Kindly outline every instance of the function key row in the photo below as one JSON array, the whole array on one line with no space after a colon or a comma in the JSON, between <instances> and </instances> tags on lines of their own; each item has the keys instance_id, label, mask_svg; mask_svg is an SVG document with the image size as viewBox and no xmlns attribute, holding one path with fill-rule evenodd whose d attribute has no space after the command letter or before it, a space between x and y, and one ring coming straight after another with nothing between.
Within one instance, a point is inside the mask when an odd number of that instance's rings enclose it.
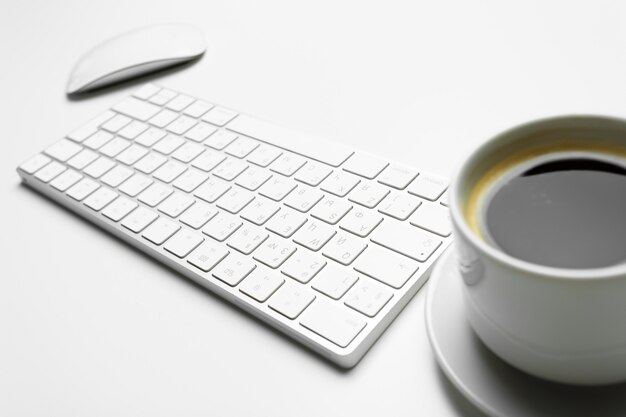
<instances>
[{"instance_id":1,"label":"function key row","mask_svg":"<svg viewBox=\"0 0 626 417\"><path fill-rule=\"evenodd\" d=\"M359 153L348 159L343 168L345 170L371 180L380 175L378 182L396 189L403 190L418 177L418 173L409 168L396 165L390 165L385 161L377 157L363 153ZM163 105L168 109L179 112L184 110L196 102L201 103L201 114L198 109L194 109L187 115L197 118L205 114L215 106L209 103L197 101L189 96L181 95L170 90L164 89L149 83L133 95L136 97L154 104ZM422 174L420 179L409 189L410 193L434 202L441 195L447 186L445 179L428 174ZM239 129L259 133L255 136L265 136L264 133L271 134L273 129L260 121L251 118L247 120L243 118ZM210 117L210 122L219 126L223 126L234 118L238 114L227 109L219 108L218 114L224 114L224 117ZM155 115L157 111L153 110L147 114ZM250 136L263 141L263 137ZM279 137L282 132L276 132Z\"/></svg>"}]
</instances>

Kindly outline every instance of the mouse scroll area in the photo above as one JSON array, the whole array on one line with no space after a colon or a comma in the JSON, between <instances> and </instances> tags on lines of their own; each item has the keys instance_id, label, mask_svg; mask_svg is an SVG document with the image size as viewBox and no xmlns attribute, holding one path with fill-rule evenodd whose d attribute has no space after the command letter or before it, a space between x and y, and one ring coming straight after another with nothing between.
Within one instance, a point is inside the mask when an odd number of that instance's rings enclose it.
<instances>
[{"instance_id":1,"label":"mouse scroll area","mask_svg":"<svg viewBox=\"0 0 626 417\"><path fill-rule=\"evenodd\" d=\"M163 24L150 26L130 31L105 41L82 56L74 68L69 78L66 91L68 95L79 94L122 82L143 75L188 62L196 59L203 55L206 49L206 43L201 31L193 26L180 24Z\"/></svg>"}]
</instances>

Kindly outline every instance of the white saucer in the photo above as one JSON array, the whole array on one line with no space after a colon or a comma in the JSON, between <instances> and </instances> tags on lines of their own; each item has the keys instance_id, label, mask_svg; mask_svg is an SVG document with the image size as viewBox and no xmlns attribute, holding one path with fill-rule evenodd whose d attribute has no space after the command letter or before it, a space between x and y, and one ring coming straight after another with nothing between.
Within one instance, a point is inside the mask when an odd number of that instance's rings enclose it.
<instances>
[{"instance_id":1,"label":"white saucer","mask_svg":"<svg viewBox=\"0 0 626 417\"><path fill-rule=\"evenodd\" d=\"M455 248L450 248L439 261L431 275L426 305L426 320L430 341L439 365L450 380L465 397L481 410L491 416L523 417L534 416L626 416L626 384L598 387L582 387L553 383L528 375L505 363L488 350L474 333L465 318L461 289L462 279L457 272Z\"/></svg>"}]
</instances>

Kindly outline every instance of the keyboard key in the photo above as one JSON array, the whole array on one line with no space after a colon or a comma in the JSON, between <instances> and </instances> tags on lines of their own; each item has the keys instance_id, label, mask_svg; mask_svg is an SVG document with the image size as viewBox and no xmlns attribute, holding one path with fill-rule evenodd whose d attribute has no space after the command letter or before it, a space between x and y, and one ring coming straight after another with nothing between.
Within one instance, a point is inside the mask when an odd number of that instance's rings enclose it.
<instances>
[{"instance_id":1,"label":"keyboard key","mask_svg":"<svg viewBox=\"0 0 626 417\"><path fill-rule=\"evenodd\" d=\"M411 184L408 189L408 192L417 196L431 201L435 201L441 196L448 186L447 180L441 177L430 174L421 173Z\"/></svg>"},{"instance_id":2,"label":"keyboard key","mask_svg":"<svg viewBox=\"0 0 626 417\"><path fill-rule=\"evenodd\" d=\"M310 187L304 186L299 186L294 192L290 193L284 202L285 205L301 212L305 213L318 203L323 197L323 193L316 189Z\"/></svg>"},{"instance_id":3,"label":"keyboard key","mask_svg":"<svg viewBox=\"0 0 626 417\"><path fill-rule=\"evenodd\" d=\"M179 189L188 193L193 191L205 181L209 178L209 175L197 170L189 169L177 178L172 184L175 187Z\"/></svg>"},{"instance_id":4,"label":"keyboard key","mask_svg":"<svg viewBox=\"0 0 626 417\"><path fill-rule=\"evenodd\" d=\"M143 231L142 236L149 241L157 245L161 245L182 227L176 222L163 217L160 217L149 226Z\"/></svg>"},{"instance_id":5,"label":"keyboard key","mask_svg":"<svg viewBox=\"0 0 626 417\"><path fill-rule=\"evenodd\" d=\"M36 172L35 177L39 180L45 183L49 182L67 169L65 166L55 161L52 161L41 169Z\"/></svg>"},{"instance_id":6,"label":"keyboard key","mask_svg":"<svg viewBox=\"0 0 626 417\"><path fill-rule=\"evenodd\" d=\"M346 201L332 196L327 196L311 210L311 216L330 224L336 224L352 209L352 205Z\"/></svg>"},{"instance_id":7,"label":"keyboard key","mask_svg":"<svg viewBox=\"0 0 626 417\"><path fill-rule=\"evenodd\" d=\"M292 320L296 318L314 301L315 295L309 291L293 284L284 283L269 300L269 307Z\"/></svg>"},{"instance_id":8,"label":"keyboard key","mask_svg":"<svg viewBox=\"0 0 626 417\"><path fill-rule=\"evenodd\" d=\"M220 130L210 136L204 141L204 145L208 146L217 150L222 150L232 142L239 136L229 131Z\"/></svg>"},{"instance_id":9,"label":"keyboard key","mask_svg":"<svg viewBox=\"0 0 626 417\"><path fill-rule=\"evenodd\" d=\"M349 200L356 203L369 208L374 208L389 194L389 190L387 188L375 183L362 182L353 189L353 190L349 195Z\"/></svg>"},{"instance_id":10,"label":"keyboard key","mask_svg":"<svg viewBox=\"0 0 626 417\"><path fill-rule=\"evenodd\" d=\"M180 94L176 97L167 103L165 107L171 110L179 112L186 108L193 103L195 99L189 96Z\"/></svg>"},{"instance_id":11,"label":"keyboard key","mask_svg":"<svg viewBox=\"0 0 626 417\"><path fill-rule=\"evenodd\" d=\"M37 154L19 166L19 168L28 174L32 174L42 168L49 163L50 163L51 159L41 154Z\"/></svg>"},{"instance_id":12,"label":"keyboard key","mask_svg":"<svg viewBox=\"0 0 626 417\"><path fill-rule=\"evenodd\" d=\"M115 166L115 167L105 174L100 179L103 183L111 187L116 187L128 179L133 174L133 170L127 167L120 165Z\"/></svg>"},{"instance_id":13,"label":"keyboard key","mask_svg":"<svg viewBox=\"0 0 626 417\"><path fill-rule=\"evenodd\" d=\"M122 163L128 165L133 165L142 158L148 153L148 149L144 147L139 145L133 144L127 148L116 157L117 160Z\"/></svg>"},{"instance_id":14,"label":"keyboard key","mask_svg":"<svg viewBox=\"0 0 626 417\"><path fill-rule=\"evenodd\" d=\"M186 166L187 165L171 160L164 164L159 167L153 174L154 178L158 179L166 183L170 183L188 169Z\"/></svg>"},{"instance_id":15,"label":"keyboard key","mask_svg":"<svg viewBox=\"0 0 626 417\"><path fill-rule=\"evenodd\" d=\"M179 137L170 134L166 136L162 139L155 145L154 145L152 149L165 155L169 155L185 143L185 140Z\"/></svg>"},{"instance_id":16,"label":"keyboard key","mask_svg":"<svg viewBox=\"0 0 626 417\"><path fill-rule=\"evenodd\" d=\"M450 216L449 210L442 205L430 204L423 204L413 215L410 220L411 224L439 235L443 237L449 236L452 232Z\"/></svg>"},{"instance_id":17,"label":"keyboard key","mask_svg":"<svg viewBox=\"0 0 626 417\"><path fill-rule=\"evenodd\" d=\"M114 136L111 133L100 130L88 138L83 144L87 147L93 150L97 150L98 149L108 142L113 139Z\"/></svg>"},{"instance_id":18,"label":"keyboard key","mask_svg":"<svg viewBox=\"0 0 626 417\"><path fill-rule=\"evenodd\" d=\"M162 89L148 99L150 102L158 105L161 106L167 103L179 94L171 90L167 89Z\"/></svg>"},{"instance_id":19,"label":"keyboard key","mask_svg":"<svg viewBox=\"0 0 626 417\"><path fill-rule=\"evenodd\" d=\"M138 206L135 202L125 197L117 197L113 202L106 206L102 212L104 216L116 222L122 219Z\"/></svg>"},{"instance_id":20,"label":"keyboard key","mask_svg":"<svg viewBox=\"0 0 626 417\"><path fill-rule=\"evenodd\" d=\"M214 107L202 116L203 120L207 121L215 125L219 126L223 126L231 120L237 116L237 113L231 110L221 107Z\"/></svg>"},{"instance_id":21,"label":"keyboard key","mask_svg":"<svg viewBox=\"0 0 626 417\"><path fill-rule=\"evenodd\" d=\"M152 175L153 177L166 183L169 183L173 181L184 172L187 170L187 166L178 162L169 160L158 168Z\"/></svg>"},{"instance_id":22,"label":"keyboard key","mask_svg":"<svg viewBox=\"0 0 626 417\"><path fill-rule=\"evenodd\" d=\"M196 202L188 209L181 215L180 220L183 223L195 229L198 229L202 227L219 212L216 209L209 205L201 202Z\"/></svg>"},{"instance_id":23,"label":"keyboard key","mask_svg":"<svg viewBox=\"0 0 626 417\"><path fill-rule=\"evenodd\" d=\"M307 223L304 227L301 227L295 235L293 241L311 250L317 251L323 247L336 233L332 227L318 221L312 220Z\"/></svg>"},{"instance_id":24,"label":"keyboard key","mask_svg":"<svg viewBox=\"0 0 626 417\"><path fill-rule=\"evenodd\" d=\"M84 178L69 188L66 194L75 200L80 201L84 199L101 186L98 183L88 178Z\"/></svg>"},{"instance_id":25,"label":"keyboard key","mask_svg":"<svg viewBox=\"0 0 626 417\"><path fill-rule=\"evenodd\" d=\"M214 106L212 104L202 101L198 100L186 108L183 112L184 114L195 118L198 118L204 114Z\"/></svg>"},{"instance_id":26,"label":"keyboard key","mask_svg":"<svg viewBox=\"0 0 626 417\"><path fill-rule=\"evenodd\" d=\"M151 179L139 174L135 174L119 186L118 190L132 197L136 196L154 182Z\"/></svg>"},{"instance_id":27,"label":"keyboard key","mask_svg":"<svg viewBox=\"0 0 626 417\"><path fill-rule=\"evenodd\" d=\"M248 166L245 162L231 158L228 158L227 160L221 163L218 167L214 169L213 174L225 180L230 181L234 179L244 171Z\"/></svg>"},{"instance_id":28,"label":"keyboard key","mask_svg":"<svg viewBox=\"0 0 626 417\"><path fill-rule=\"evenodd\" d=\"M193 250L205 240L201 235L201 234L184 229L177 232L164 243L164 249L169 252L180 258L184 258Z\"/></svg>"},{"instance_id":29,"label":"keyboard key","mask_svg":"<svg viewBox=\"0 0 626 417\"><path fill-rule=\"evenodd\" d=\"M143 86L137 91L132 96L145 100L147 99L161 90L161 87L151 83L148 83Z\"/></svg>"},{"instance_id":30,"label":"keyboard key","mask_svg":"<svg viewBox=\"0 0 626 417\"><path fill-rule=\"evenodd\" d=\"M209 136L217 131L217 128L214 126L204 122L200 122L186 132L185 136L195 142L202 142L208 138Z\"/></svg>"},{"instance_id":31,"label":"keyboard key","mask_svg":"<svg viewBox=\"0 0 626 417\"><path fill-rule=\"evenodd\" d=\"M165 163L167 160L167 158L159 154L155 153L150 153L136 163L134 166L137 170L146 174L150 174Z\"/></svg>"},{"instance_id":32,"label":"keyboard key","mask_svg":"<svg viewBox=\"0 0 626 417\"><path fill-rule=\"evenodd\" d=\"M317 275L311 286L312 288L333 299L337 300L341 298L354 284L358 280L357 276L343 269L331 264L322 270L322 272Z\"/></svg>"},{"instance_id":33,"label":"keyboard key","mask_svg":"<svg viewBox=\"0 0 626 417\"><path fill-rule=\"evenodd\" d=\"M101 128L107 131L112 133L116 133L131 122L130 118L124 115L118 114L111 118L101 125Z\"/></svg>"},{"instance_id":34,"label":"keyboard key","mask_svg":"<svg viewBox=\"0 0 626 417\"><path fill-rule=\"evenodd\" d=\"M180 116L168 125L166 129L170 132L178 135L182 135L194 126L198 122L194 119L184 115Z\"/></svg>"},{"instance_id":35,"label":"keyboard key","mask_svg":"<svg viewBox=\"0 0 626 417\"><path fill-rule=\"evenodd\" d=\"M151 185L138 195L137 199L150 207L154 207L160 203L171 194L172 194L173 190L167 186L157 182Z\"/></svg>"},{"instance_id":36,"label":"keyboard key","mask_svg":"<svg viewBox=\"0 0 626 417\"><path fill-rule=\"evenodd\" d=\"M84 200L84 204L88 207L96 211L98 211L102 209L116 198L119 197L117 193L105 187L101 187Z\"/></svg>"},{"instance_id":37,"label":"keyboard key","mask_svg":"<svg viewBox=\"0 0 626 417\"><path fill-rule=\"evenodd\" d=\"M400 222L394 221L385 221L375 229L371 237L372 241L406 256L421 262L425 262L442 243L428 232L422 231L417 228L408 228Z\"/></svg>"},{"instance_id":38,"label":"keyboard key","mask_svg":"<svg viewBox=\"0 0 626 417\"><path fill-rule=\"evenodd\" d=\"M66 161L79 152L83 149L81 146L67 139L61 139L53 145L47 148L44 152L49 156L62 162Z\"/></svg>"},{"instance_id":39,"label":"keyboard key","mask_svg":"<svg viewBox=\"0 0 626 417\"><path fill-rule=\"evenodd\" d=\"M106 111L84 125L67 135L68 138L76 142L82 142L97 132L99 126L103 123L115 116L115 113L109 110Z\"/></svg>"},{"instance_id":40,"label":"keyboard key","mask_svg":"<svg viewBox=\"0 0 626 417\"><path fill-rule=\"evenodd\" d=\"M365 321L353 314L329 302L319 300L309 307L300 320L300 324L306 328L314 332L342 348L347 347L363 329L366 325Z\"/></svg>"},{"instance_id":41,"label":"keyboard key","mask_svg":"<svg viewBox=\"0 0 626 417\"><path fill-rule=\"evenodd\" d=\"M377 280L399 290L419 268L419 264L411 259L375 245L371 245L358 260L354 263L354 269L359 272Z\"/></svg>"},{"instance_id":42,"label":"keyboard key","mask_svg":"<svg viewBox=\"0 0 626 417\"><path fill-rule=\"evenodd\" d=\"M405 220L420 206L421 202L419 199L404 193L392 193L385 198L378 211L382 213L390 216L399 220Z\"/></svg>"},{"instance_id":43,"label":"keyboard key","mask_svg":"<svg viewBox=\"0 0 626 417\"><path fill-rule=\"evenodd\" d=\"M275 201L280 201L292 191L296 188L296 184L292 179L285 178L278 176L275 176L263 184L263 185L259 190L259 194L260 194Z\"/></svg>"},{"instance_id":44,"label":"keyboard key","mask_svg":"<svg viewBox=\"0 0 626 417\"><path fill-rule=\"evenodd\" d=\"M202 231L202 232L220 242L224 241L238 229L243 223L236 217L227 213L222 212L209 221Z\"/></svg>"},{"instance_id":45,"label":"keyboard key","mask_svg":"<svg viewBox=\"0 0 626 417\"><path fill-rule=\"evenodd\" d=\"M383 221L383 217L363 208L356 207L348 213L342 220L339 226L342 229L352 233L360 237L366 237Z\"/></svg>"},{"instance_id":46,"label":"keyboard key","mask_svg":"<svg viewBox=\"0 0 626 417\"><path fill-rule=\"evenodd\" d=\"M116 164L111 160L107 158L103 157L99 157L99 158L86 167L83 171L86 174L94 178L99 178L113 168Z\"/></svg>"},{"instance_id":47,"label":"keyboard key","mask_svg":"<svg viewBox=\"0 0 626 417\"><path fill-rule=\"evenodd\" d=\"M344 172L336 172L330 176L321 184L321 189L328 192L340 197L344 197L360 182L359 178L352 174Z\"/></svg>"},{"instance_id":48,"label":"keyboard key","mask_svg":"<svg viewBox=\"0 0 626 417\"><path fill-rule=\"evenodd\" d=\"M84 177L74 170L68 169L62 173L50 182L51 186L59 191L63 192L80 180Z\"/></svg>"},{"instance_id":49,"label":"keyboard key","mask_svg":"<svg viewBox=\"0 0 626 417\"><path fill-rule=\"evenodd\" d=\"M256 251L254 254L254 259L272 268L276 269L290 256L297 250L289 241L279 238L273 237L264 242Z\"/></svg>"},{"instance_id":50,"label":"keyboard key","mask_svg":"<svg viewBox=\"0 0 626 417\"><path fill-rule=\"evenodd\" d=\"M141 133L145 132L149 127L145 124L137 121L133 121L118 132L118 135L128 140L132 140L138 137Z\"/></svg>"},{"instance_id":51,"label":"keyboard key","mask_svg":"<svg viewBox=\"0 0 626 417\"><path fill-rule=\"evenodd\" d=\"M278 288L284 284L285 280L283 279L277 274L262 268L256 268L243 282L238 289L243 293L262 303L266 301Z\"/></svg>"},{"instance_id":52,"label":"keyboard key","mask_svg":"<svg viewBox=\"0 0 626 417\"><path fill-rule=\"evenodd\" d=\"M298 181L302 182L311 186L316 187L326 178L332 173L332 169L329 167L321 163L308 161L307 164L296 173L294 178Z\"/></svg>"},{"instance_id":53,"label":"keyboard key","mask_svg":"<svg viewBox=\"0 0 626 417\"><path fill-rule=\"evenodd\" d=\"M266 224L266 229L271 231L285 238L291 237L307 220L306 216L289 209L282 209L278 214L273 216L271 220Z\"/></svg>"},{"instance_id":54,"label":"keyboard key","mask_svg":"<svg viewBox=\"0 0 626 417\"><path fill-rule=\"evenodd\" d=\"M275 172L281 174L285 176L291 176L302 167L307 163L306 159L298 155L287 153L284 154L273 163L270 169Z\"/></svg>"},{"instance_id":55,"label":"keyboard key","mask_svg":"<svg viewBox=\"0 0 626 417\"><path fill-rule=\"evenodd\" d=\"M147 227L151 223L159 217L154 211L140 206L135 210L127 216L124 219L120 224L135 233L138 233Z\"/></svg>"},{"instance_id":56,"label":"keyboard key","mask_svg":"<svg viewBox=\"0 0 626 417\"><path fill-rule=\"evenodd\" d=\"M76 169L81 170L83 169L93 161L98 158L98 154L88 149L85 149L80 152L68 160L67 163L70 166Z\"/></svg>"},{"instance_id":57,"label":"keyboard key","mask_svg":"<svg viewBox=\"0 0 626 417\"><path fill-rule=\"evenodd\" d=\"M209 203L213 203L220 197L228 191L231 187L228 183L216 178L211 178L205 182L201 185L194 191L194 195L205 201Z\"/></svg>"},{"instance_id":58,"label":"keyboard key","mask_svg":"<svg viewBox=\"0 0 626 417\"><path fill-rule=\"evenodd\" d=\"M387 166L378 179L378 182L397 189L402 190L406 188L411 181L416 177L418 173L414 170L410 168L399 165L392 165Z\"/></svg>"},{"instance_id":59,"label":"keyboard key","mask_svg":"<svg viewBox=\"0 0 626 417\"><path fill-rule=\"evenodd\" d=\"M362 278L347 294L345 304L350 307L369 317L375 317L393 296L392 291L366 278Z\"/></svg>"},{"instance_id":60,"label":"keyboard key","mask_svg":"<svg viewBox=\"0 0 626 417\"><path fill-rule=\"evenodd\" d=\"M178 113L172 111L167 109L163 109L157 114L149 120L149 123L159 128L163 128L173 122L178 117Z\"/></svg>"},{"instance_id":61,"label":"keyboard key","mask_svg":"<svg viewBox=\"0 0 626 417\"><path fill-rule=\"evenodd\" d=\"M239 213L242 209L254 199L254 194L246 190L236 187L230 190L223 195L217 202L217 206L230 213L235 214Z\"/></svg>"},{"instance_id":62,"label":"keyboard key","mask_svg":"<svg viewBox=\"0 0 626 417\"><path fill-rule=\"evenodd\" d=\"M243 209L240 216L258 226L265 224L272 216L278 212L280 208L278 204L263 197L256 197L254 201Z\"/></svg>"},{"instance_id":63,"label":"keyboard key","mask_svg":"<svg viewBox=\"0 0 626 417\"><path fill-rule=\"evenodd\" d=\"M172 155L172 157L184 163L188 163L202 153L205 149L203 146L192 142L187 142L176 150Z\"/></svg>"},{"instance_id":64,"label":"keyboard key","mask_svg":"<svg viewBox=\"0 0 626 417\"><path fill-rule=\"evenodd\" d=\"M314 277L324 268L327 262L320 257L304 249L298 251L289 258L281 268L281 272L286 275L304 284L309 282Z\"/></svg>"},{"instance_id":65,"label":"keyboard key","mask_svg":"<svg viewBox=\"0 0 626 417\"><path fill-rule=\"evenodd\" d=\"M228 255L229 251L222 246L211 241L207 240L192 251L187 260L191 264L204 272L208 272L212 269Z\"/></svg>"},{"instance_id":66,"label":"keyboard key","mask_svg":"<svg viewBox=\"0 0 626 417\"><path fill-rule=\"evenodd\" d=\"M249 155L247 159L248 161L261 167L267 167L281 155L282 155L282 151L278 149L264 144L262 144L257 148Z\"/></svg>"},{"instance_id":67,"label":"keyboard key","mask_svg":"<svg viewBox=\"0 0 626 417\"><path fill-rule=\"evenodd\" d=\"M360 239L345 233L339 232L330 241L324 248L323 255L344 265L349 265L364 251L367 245L364 241Z\"/></svg>"},{"instance_id":68,"label":"keyboard key","mask_svg":"<svg viewBox=\"0 0 626 417\"><path fill-rule=\"evenodd\" d=\"M167 135L167 133L161 130L154 127L149 127L146 131L141 134L135 139L135 143L148 147L152 146Z\"/></svg>"},{"instance_id":69,"label":"keyboard key","mask_svg":"<svg viewBox=\"0 0 626 417\"><path fill-rule=\"evenodd\" d=\"M252 191L256 190L263 184L273 176L268 172L257 167L253 166L249 166L241 175L239 175L235 183L240 186Z\"/></svg>"},{"instance_id":70,"label":"keyboard key","mask_svg":"<svg viewBox=\"0 0 626 417\"><path fill-rule=\"evenodd\" d=\"M249 154L257 147L259 146L258 142L252 140L247 138L239 137L229 145L229 146L225 148L225 152L228 154L238 158L245 158Z\"/></svg>"},{"instance_id":71,"label":"keyboard key","mask_svg":"<svg viewBox=\"0 0 626 417\"><path fill-rule=\"evenodd\" d=\"M373 179L389 165L387 162L377 157L361 152L353 155L348 160L343 167L344 170L368 179Z\"/></svg>"},{"instance_id":72,"label":"keyboard key","mask_svg":"<svg viewBox=\"0 0 626 417\"><path fill-rule=\"evenodd\" d=\"M268 238L268 234L261 230L252 226L243 226L236 231L230 238L227 245L246 255L248 255L253 252L256 248Z\"/></svg>"},{"instance_id":73,"label":"keyboard key","mask_svg":"<svg viewBox=\"0 0 626 417\"><path fill-rule=\"evenodd\" d=\"M102 154L111 158L117 155L125 149L130 146L130 141L117 137L116 137L103 146L100 150Z\"/></svg>"},{"instance_id":74,"label":"keyboard key","mask_svg":"<svg viewBox=\"0 0 626 417\"><path fill-rule=\"evenodd\" d=\"M237 285L249 274L256 268L255 264L248 258L236 253L232 253L222 261L213 269L212 274L213 276L228 285L233 287Z\"/></svg>"},{"instance_id":75,"label":"keyboard key","mask_svg":"<svg viewBox=\"0 0 626 417\"><path fill-rule=\"evenodd\" d=\"M121 102L113 106L113 109L118 112L139 120L142 121L146 121L158 113L160 109L159 107L133 97L130 97L125 99Z\"/></svg>"},{"instance_id":76,"label":"keyboard key","mask_svg":"<svg viewBox=\"0 0 626 417\"><path fill-rule=\"evenodd\" d=\"M222 154L208 149L201 154L192 161L191 165L203 171L208 172L213 169L227 158Z\"/></svg>"},{"instance_id":77,"label":"keyboard key","mask_svg":"<svg viewBox=\"0 0 626 417\"><path fill-rule=\"evenodd\" d=\"M186 194L176 192L171 195L164 201L158 206L158 210L163 213L171 217L177 217L194 203L196 201L194 199Z\"/></svg>"}]
</instances>

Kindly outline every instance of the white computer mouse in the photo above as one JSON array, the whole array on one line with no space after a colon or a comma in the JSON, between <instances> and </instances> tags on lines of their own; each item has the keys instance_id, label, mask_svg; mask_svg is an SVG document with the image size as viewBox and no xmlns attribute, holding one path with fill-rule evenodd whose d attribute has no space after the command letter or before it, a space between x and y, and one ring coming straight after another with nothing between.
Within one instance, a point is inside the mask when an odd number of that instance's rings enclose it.
<instances>
[{"instance_id":1,"label":"white computer mouse","mask_svg":"<svg viewBox=\"0 0 626 417\"><path fill-rule=\"evenodd\" d=\"M202 55L206 49L206 43L201 31L192 26L183 24L160 24L137 29L121 34L102 43L83 55L77 63L70 76L67 86L67 93L72 94L85 92L129 79L144 74L182 63L196 58Z\"/></svg>"}]
</instances>

